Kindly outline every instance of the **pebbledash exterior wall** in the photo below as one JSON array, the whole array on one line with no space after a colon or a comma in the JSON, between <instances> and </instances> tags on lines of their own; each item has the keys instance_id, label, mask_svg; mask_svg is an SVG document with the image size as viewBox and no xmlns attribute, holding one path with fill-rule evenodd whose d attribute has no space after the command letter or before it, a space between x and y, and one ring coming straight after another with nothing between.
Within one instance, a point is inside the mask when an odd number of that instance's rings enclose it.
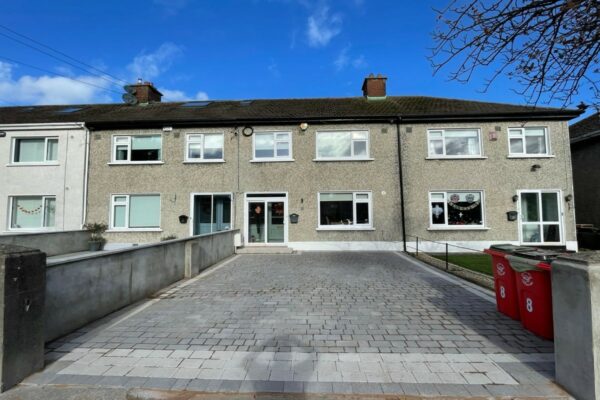
<instances>
[{"instance_id":1,"label":"pebbledash exterior wall","mask_svg":"<svg viewBox=\"0 0 600 400\"><path fill-rule=\"evenodd\" d=\"M567 121L533 121L452 123L406 124L401 128L407 242L410 247L415 246L416 237L482 249L494 243L520 243L520 201L513 202L513 196L518 195L518 191L543 189L560 190L559 196L563 225L563 245L572 251L577 249L574 202L564 198L573 192L573 184ZM478 229L455 230L447 229L431 229L429 221L429 191L448 191L469 190L483 191L485 227ZM481 131L482 158L469 159L428 159L427 130L437 128L475 128ZM546 127L549 135L550 156L509 157L508 128ZM507 211L519 211L518 221L507 221ZM498 136L496 140L490 140L490 132ZM541 166L535 171L531 171L534 164Z\"/></svg>"},{"instance_id":2,"label":"pebbledash exterior wall","mask_svg":"<svg viewBox=\"0 0 600 400\"><path fill-rule=\"evenodd\" d=\"M26 124L0 125L0 131L6 132L6 136L0 138L0 234L28 232L79 230L84 222L87 166L87 130L83 123L46 123L42 124ZM15 196L54 196L56 200L55 223L53 227L30 229L10 229L10 199ZM58 138L58 160L52 162L24 164L13 163L12 157L14 138L32 138L34 137L49 137Z\"/></svg>"},{"instance_id":3,"label":"pebbledash exterior wall","mask_svg":"<svg viewBox=\"0 0 600 400\"><path fill-rule=\"evenodd\" d=\"M192 216L191 193L232 193L234 226L246 235L245 208L245 193L288 193L288 214L296 213L300 216L297 224L288 223L288 245L293 248L308 250L402 250L402 227L396 126L393 122L367 124L313 124L304 132L296 125L274 126L253 126L254 132L287 131L292 133L292 162L253 162L253 137L247 137L233 127L205 128L178 128L165 132L161 129L99 130L91 134L88 209L87 222L109 222L112 194L161 194L160 231L107 232L106 237L114 244L153 242L169 235L184 237L191 234L192 219L185 224L179 222L179 215ZM414 246L415 237L453 243L481 249L495 243L519 243L520 221L507 221L506 211L519 211L519 202L513 202L513 197L521 190L551 189L560 191L563 226L563 245L574 250L576 246L573 202L565 202L565 196L573 193L567 122L542 120L528 122L406 123L400 124L406 218L406 232L409 249ZM479 229L457 230L432 230L429 221L429 192L440 190L483 190L485 227ZM322 231L318 229L318 193L330 191L371 191L373 230ZM428 159L427 130L435 128L478 128L481 133L482 157L477 159ZM370 161L316 161L316 132L328 130L369 130ZM162 134L162 164L111 165L112 135L143 135ZM549 132L550 156L518 158L509 157L508 127L545 126ZM187 133L224 133L224 163L184 163ZM489 132L495 132L497 140L489 140ZM531 166L537 163L541 168L532 173Z\"/></svg>"},{"instance_id":4,"label":"pebbledash exterior wall","mask_svg":"<svg viewBox=\"0 0 600 400\"><path fill-rule=\"evenodd\" d=\"M288 246L298 249L345 249L402 250L400 201L395 124L327 124L311 125L303 132L298 125L270 126L253 126L254 132L291 131L293 161L253 162L253 138L242 135L241 128L236 131L233 127L205 128L175 128L167 133L161 129L105 130L93 132L91 136L88 211L87 222L109 222L111 198L112 194L161 194L160 231L138 232L106 232L109 242L123 244L157 241L168 235L175 235L180 238L191 234L192 219L185 224L179 222L179 215L192 216L191 193L233 193L233 210L234 226L245 235L245 193L287 193L288 209L285 216L288 228ZM371 191L373 230L318 231L318 193L330 191ZM315 131L344 130L369 130L370 161L314 161L316 154ZM113 135L143 135L162 134L162 164L124 165L110 165ZM224 133L224 163L185 163L186 134L208 132ZM290 223L288 215L294 213L300 216L297 224Z\"/></svg>"}]
</instances>

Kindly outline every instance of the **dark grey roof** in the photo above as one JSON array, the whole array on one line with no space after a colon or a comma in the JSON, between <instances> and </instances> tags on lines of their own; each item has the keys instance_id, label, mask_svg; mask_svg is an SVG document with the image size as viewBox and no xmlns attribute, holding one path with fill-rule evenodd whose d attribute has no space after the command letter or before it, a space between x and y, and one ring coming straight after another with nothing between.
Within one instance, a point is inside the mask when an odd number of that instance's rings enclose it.
<instances>
[{"instance_id":1,"label":"dark grey roof","mask_svg":"<svg viewBox=\"0 0 600 400\"><path fill-rule=\"evenodd\" d=\"M110 104L54 106L8 107L0 108L0 124L82 122L92 127L117 127L168 124L215 124L272 123L304 120L308 121L331 120L387 120L400 116L404 121L461 120L487 119L494 120L506 119L521 120L539 118L568 120L579 115L579 110L524 106L518 105L418 96L390 96L383 100L368 100L363 97L338 98L290 99L270 99L246 101L214 101L203 107L184 107L185 102L155 103L144 105ZM68 108L78 108L82 109L69 112L61 112Z\"/></svg>"},{"instance_id":2,"label":"dark grey roof","mask_svg":"<svg viewBox=\"0 0 600 400\"><path fill-rule=\"evenodd\" d=\"M574 124L569 127L569 131L571 140L571 143L575 143L583 141L600 135L600 113L596 113Z\"/></svg>"}]
</instances>

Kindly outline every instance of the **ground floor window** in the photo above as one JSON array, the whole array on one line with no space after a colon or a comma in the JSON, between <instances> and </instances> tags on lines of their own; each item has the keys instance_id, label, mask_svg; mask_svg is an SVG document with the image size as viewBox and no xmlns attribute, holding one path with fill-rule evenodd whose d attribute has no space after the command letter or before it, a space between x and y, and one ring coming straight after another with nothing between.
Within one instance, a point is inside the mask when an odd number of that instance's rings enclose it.
<instances>
[{"instance_id":1,"label":"ground floor window","mask_svg":"<svg viewBox=\"0 0 600 400\"><path fill-rule=\"evenodd\" d=\"M484 227L483 202L483 195L482 191L437 191L429 193L430 225L433 228L441 228L445 227L452 228Z\"/></svg>"},{"instance_id":2,"label":"ground floor window","mask_svg":"<svg viewBox=\"0 0 600 400\"><path fill-rule=\"evenodd\" d=\"M232 211L232 194L199 194L193 196L193 235L196 235L228 230L232 228Z\"/></svg>"},{"instance_id":3,"label":"ground floor window","mask_svg":"<svg viewBox=\"0 0 600 400\"><path fill-rule=\"evenodd\" d=\"M20 196L11 198L11 210L10 229L32 229L51 228L55 226L55 221L56 199L54 196Z\"/></svg>"},{"instance_id":4,"label":"ground floor window","mask_svg":"<svg viewBox=\"0 0 600 400\"><path fill-rule=\"evenodd\" d=\"M160 228L160 195L156 194L141 194L121 195L112 195L111 218L111 229L121 230L124 229L140 230L147 229L156 229Z\"/></svg>"},{"instance_id":5,"label":"ground floor window","mask_svg":"<svg viewBox=\"0 0 600 400\"><path fill-rule=\"evenodd\" d=\"M549 191L537 190L535 191L521 191L520 196L521 232L522 242L531 244L554 243L562 243L560 215L561 216L559 191Z\"/></svg>"},{"instance_id":6,"label":"ground floor window","mask_svg":"<svg viewBox=\"0 0 600 400\"><path fill-rule=\"evenodd\" d=\"M319 200L319 228L326 229L349 229L372 228L372 217L371 192L324 192L318 194Z\"/></svg>"}]
</instances>

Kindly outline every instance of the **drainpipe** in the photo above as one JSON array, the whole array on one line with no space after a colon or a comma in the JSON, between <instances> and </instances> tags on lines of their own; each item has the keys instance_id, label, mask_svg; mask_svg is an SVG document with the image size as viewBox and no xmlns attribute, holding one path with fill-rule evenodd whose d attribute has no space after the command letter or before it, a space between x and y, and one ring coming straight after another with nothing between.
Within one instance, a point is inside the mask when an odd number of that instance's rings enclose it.
<instances>
[{"instance_id":1,"label":"drainpipe","mask_svg":"<svg viewBox=\"0 0 600 400\"><path fill-rule=\"evenodd\" d=\"M402 228L403 250L405 252L407 251L406 238L406 231L404 195L403 178L402 152L401 146L401 142L400 127L401 117L398 116L395 121L396 127L397 138L398 160L399 178L400 194L401 218Z\"/></svg>"}]
</instances>

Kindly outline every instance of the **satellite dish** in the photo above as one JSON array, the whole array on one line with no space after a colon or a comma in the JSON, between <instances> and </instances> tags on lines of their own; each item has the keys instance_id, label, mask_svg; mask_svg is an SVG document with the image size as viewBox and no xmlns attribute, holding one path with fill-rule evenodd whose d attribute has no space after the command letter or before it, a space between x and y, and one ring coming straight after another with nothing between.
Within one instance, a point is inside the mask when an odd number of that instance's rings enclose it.
<instances>
[{"instance_id":1,"label":"satellite dish","mask_svg":"<svg viewBox=\"0 0 600 400\"><path fill-rule=\"evenodd\" d=\"M138 101L137 97L132 94L128 93L126 93L122 95L122 100L126 103L130 105L134 105L138 103Z\"/></svg>"}]
</instances>

